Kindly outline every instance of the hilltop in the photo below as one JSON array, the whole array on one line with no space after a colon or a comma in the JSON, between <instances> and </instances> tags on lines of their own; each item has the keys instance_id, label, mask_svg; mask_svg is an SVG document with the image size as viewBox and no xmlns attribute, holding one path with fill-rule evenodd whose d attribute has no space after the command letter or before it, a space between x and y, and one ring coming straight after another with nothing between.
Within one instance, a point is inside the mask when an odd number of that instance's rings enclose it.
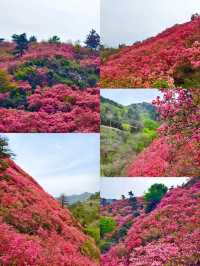
<instances>
[{"instance_id":1,"label":"hilltop","mask_svg":"<svg viewBox=\"0 0 200 266\"><path fill-rule=\"evenodd\" d=\"M47 265L73 265L79 266L83 265L92 266L98 265L98 260L99 252L93 239L83 233L83 228L80 223L76 220L67 208L62 208L60 204L51 196L44 191L31 176L25 173L12 159L1 157L0 164L0 254L0 264L3 265Z\"/></svg>"},{"instance_id":2,"label":"hilltop","mask_svg":"<svg viewBox=\"0 0 200 266\"><path fill-rule=\"evenodd\" d=\"M138 42L130 46L123 47L107 58L101 67L101 87L109 88L110 87L117 88L121 87L146 88L150 88L154 87L159 88L176 87L191 88L196 87L200 88L200 19L200 15L194 15L189 22L172 26L156 36L141 42Z\"/></svg>"}]
</instances>

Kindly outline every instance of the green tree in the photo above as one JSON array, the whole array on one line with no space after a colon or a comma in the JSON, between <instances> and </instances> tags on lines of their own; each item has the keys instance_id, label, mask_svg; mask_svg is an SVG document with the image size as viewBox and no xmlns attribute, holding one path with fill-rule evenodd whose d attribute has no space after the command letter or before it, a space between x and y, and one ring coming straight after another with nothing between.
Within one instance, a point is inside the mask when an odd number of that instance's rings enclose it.
<instances>
[{"instance_id":1,"label":"green tree","mask_svg":"<svg viewBox=\"0 0 200 266\"><path fill-rule=\"evenodd\" d=\"M161 200L168 190L168 189L164 184L160 184L156 183L157 184L153 184L148 190L149 191L145 193L144 197L144 201L146 205L145 210L146 213L148 213L155 209L155 208L157 205Z\"/></svg>"},{"instance_id":2,"label":"green tree","mask_svg":"<svg viewBox=\"0 0 200 266\"><path fill-rule=\"evenodd\" d=\"M60 41L60 37L59 37L55 35L51 37L48 41L50 43L58 44L62 41Z\"/></svg>"},{"instance_id":3,"label":"green tree","mask_svg":"<svg viewBox=\"0 0 200 266\"><path fill-rule=\"evenodd\" d=\"M0 159L2 159L12 157L14 156L14 152L13 154L9 147L8 140L6 137L2 136L0 136Z\"/></svg>"},{"instance_id":4,"label":"green tree","mask_svg":"<svg viewBox=\"0 0 200 266\"><path fill-rule=\"evenodd\" d=\"M29 43L36 43L37 42L37 38L35 36L31 36L29 39Z\"/></svg>"},{"instance_id":5,"label":"green tree","mask_svg":"<svg viewBox=\"0 0 200 266\"><path fill-rule=\"evenodd\" d=\"M114 219L110 217L109 217L104 216L100 217L100 234L102 238L106 233L112 232L115 229L116 225L116 223Z\"/></svg>"},{"instance_id":6,"label":"green tree","mask_svg":"<svg viewBox=\"0 0 200 266\"><path fill-rule=\"evenodd\" d=\"M12 37L13 42L17 43L16 44L15 50L14 53L21 56L25 53L26 50L28 50L28 46L29 42L25 33L19 35L15 34Z\"/></svg>"},{"instance_id":7,"label":"green tree","mask_svg":"<svg viewBox=\"0 0 200 266\"><path fill-rule=\"evenodd\" d=\"M86 47L96 50L99 48L100 44L100 37L98 33L93 29L92 29L88 35L85 42L86 46Z\"/></svg>"}]
</instances>

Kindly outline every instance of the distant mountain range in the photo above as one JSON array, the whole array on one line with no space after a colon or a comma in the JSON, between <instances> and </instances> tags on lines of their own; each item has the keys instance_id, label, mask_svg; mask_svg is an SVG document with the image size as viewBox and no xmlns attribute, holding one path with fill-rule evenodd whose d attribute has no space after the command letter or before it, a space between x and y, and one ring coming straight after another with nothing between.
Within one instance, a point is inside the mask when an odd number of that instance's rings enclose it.
<instances>
[{"instance_id":1,"label":"distant mountain range","mask_svg":"<svg viewBox=\"0 0 200 266\"><path fill-rule=\"evenodd\" d=\"M64 200L67 204L71 205L78 202L83 202L87 200L91 197L92 193L86 192L85 192L81 194L76 194L68 196L66 196L65 195ZM59 198L56 199L60 200L60 196Z\"/></svg>"}]
</instances>

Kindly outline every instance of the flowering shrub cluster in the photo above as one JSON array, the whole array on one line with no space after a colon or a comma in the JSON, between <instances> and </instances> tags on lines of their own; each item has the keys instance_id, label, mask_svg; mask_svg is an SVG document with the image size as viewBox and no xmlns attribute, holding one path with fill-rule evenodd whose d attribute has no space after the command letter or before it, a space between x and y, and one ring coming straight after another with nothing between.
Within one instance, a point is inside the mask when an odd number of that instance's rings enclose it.
<instances>
[{"instance_id":1,"label":"flowering shrub cluster","mask_svg":"<svg viewBox=\"0 0 200 266\"><path fill-rule=\"evenodd\" d=\"M141 153L127 170L127 174L130 176L187 176L191 177L195 176L199 176L200 172L200 94L198 89L177 89L168 89L163 91L163 99L158 98L153 102L156 106L163 122L162 126L158 130L159 138L155 139L152 144Z\"/></svg>"},{"instance_id":2,"label":"flowering shrub cluster","mask_svg":"<svg viewBox=\"0 0 200 266\"><path fill-rule=\"evenodd\" d=\"M99 89L87 89L83 91L74 90L65 85L55 85L54 87L42 89L43 88L37 88L34 94L27 97L26 109L25 111L23 105L18 109L8 109L4 108L0 109L0 131L3 132L99 132ZM4 98L3 100L4 104L6 101Z\"/></svg>"},{"instance_id":3,"label":"flowering shrub cluster","mask_svg":"<svg viewBox=\"0 0 200 266\"><path fill-rule=\"evenodd\" d=\"M33 266L37 265L46 266L50 265L81 266L93 266L98 265L97 261L99 256L98 251L93 240L89 238L82 232L82 228L66 208L61 208L60 204L43 190L34 180L32 177L27 174L10 159L5 159L4 164L8 166L0 170L0 260L0 264L5 266L12 265L28 265Z\"/></svg>"},{"instance_id":4,"label":"flowering shrub cluster","mask_svg":"<svg viewBox=\"0 0 200 266\"><path fill-rule=\"evenodd\" d=\"M200 207L200 182L198 178L190 180L187 184L177 188L171 189L162 200L155 210L150 213L145 215L143 214L135 219L132 226L128 232L127 237L118 244L114 246L106 253L102 257L102 265L109 266L143 266L156 265L154 266L173 265L199 265L200 261L200 227L199 223Z\"/></svg>"},{"instance_id":5,"label":"flowering shrub cluster","mask_svg":"<svg viewBox=\"0 0 200 266\"><path fill-rule=\"evenodd\" d=\"M99 60L98 53L87 48L81 47L77 48L70 44L56 43L46 43L48 42L30 44L28 50L21 57L13 55L14 44L4 42L0 44L0 126L1 132L99 132L99 92L97 85L99 74Z\"/></svg>"},{"instance_id":6,"label":"flowering shrub cluster","mask_svg":"<svg viewBox=\"0 0 200 266\"><path fill-rule=\"evenodd\" d=\"M101 87L109 88L124 87L148 88L153 87L163 88L172 87L182 87L186 88L195 87L200 87L200 80L199 76L200 70L200 17L197 17L189 22L169 28L157 36L124 48L115 54L110 56L106 62L101 67Z\"/></svg>"}]
</instances>

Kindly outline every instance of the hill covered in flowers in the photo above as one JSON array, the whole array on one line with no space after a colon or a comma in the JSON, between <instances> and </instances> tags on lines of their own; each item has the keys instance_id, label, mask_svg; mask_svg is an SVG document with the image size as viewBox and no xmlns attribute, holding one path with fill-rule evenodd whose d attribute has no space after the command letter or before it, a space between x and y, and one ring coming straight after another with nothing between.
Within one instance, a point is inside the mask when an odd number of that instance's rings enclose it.
<instances>
[{"instance_id":1,"label":"hill covered in flowers","mask_svg":"<svg viewBox=\"0 0 200 266\"><path fill-rule=\"evenodd\" d=\"M77 266L93 266L98 265L99 252L95 244L94 240L84 234L82 226L75 219L67 208L62 208L60 204L40 187L33 178L26 173L8 157L1 154L0 163L0 265L8 266L11 265L19 265L23 266L28 265L32 266L39 265L44 266L53 265L58 266L62 265L68 266L72 265Z\"/></svg>"},{"instance_id":2,"label":"hill covered in flowers","mask_svg":"<svg viewBox=\"0 0 200 266\"><path fill-rule=\"evenodd\" d=\"M178 25L178 24L166 30L154 37L148 39L120 49L106 59L101 68L101 87L109 88L110 87L117 88L121 87L144 88L157 87L155 88L178 87L188 88L195 87L200 88L200 15L193 15L191 21Z\"/></svg>"},{"instance_id":3,"label":"hill covered in flowers","mask_svg":"<svg viewBox=\"0 0 200 266\"><path fill-rule=\"evenodd\" d=\"M174 265L187 266L191 265L196 266L200 264L200 227L199 223L200 209L200 178L193 178L185 184L176 188L171 188L164 196L154 210L147 213L142 210L138 211L138 215L129 214L130 204L127 204L127 199L118 201L104 208L102 213L113 218L119 225L119 220L123 221L123 217L129 217L129 225L126 223L127 228L118 240L107 249L102 256L102 265L107 266L147 266L151 265L162 266L172 266ZM118 209L118 215L116 212Z\"/></svg>"},{"instance_id":4,"label":"hill covered in flowers","mask_svg":"<svg viewBox=\"0 0 200 266\"><path fill-rule=\"evenodd\" d=\"M4 41L0 42L0 128L1 132L99 132L99 90L97 86L99 75L99 57L97 51L82 46L62 43L55 40L47 42L29 42L21 54L16 52L17 48L16 43Z\"/></svg>"},{"instance_id":5,"label":"hill covered in flowers","mask_svg":"<svg viewBox=\"0 0 200 266\"><path fill-rule=\"evenodd\" d=\"M127 169L127 176L150 176L159 177L166 176L170 177L173 176L194 177L200 175L200 94L198 89L169 89L167 90L163 90L163 100L159 97L153 102L159 113L161 118L162 124L158 129L158 137L145 149L140 153Z\"/></svg>"}]
</instances>

